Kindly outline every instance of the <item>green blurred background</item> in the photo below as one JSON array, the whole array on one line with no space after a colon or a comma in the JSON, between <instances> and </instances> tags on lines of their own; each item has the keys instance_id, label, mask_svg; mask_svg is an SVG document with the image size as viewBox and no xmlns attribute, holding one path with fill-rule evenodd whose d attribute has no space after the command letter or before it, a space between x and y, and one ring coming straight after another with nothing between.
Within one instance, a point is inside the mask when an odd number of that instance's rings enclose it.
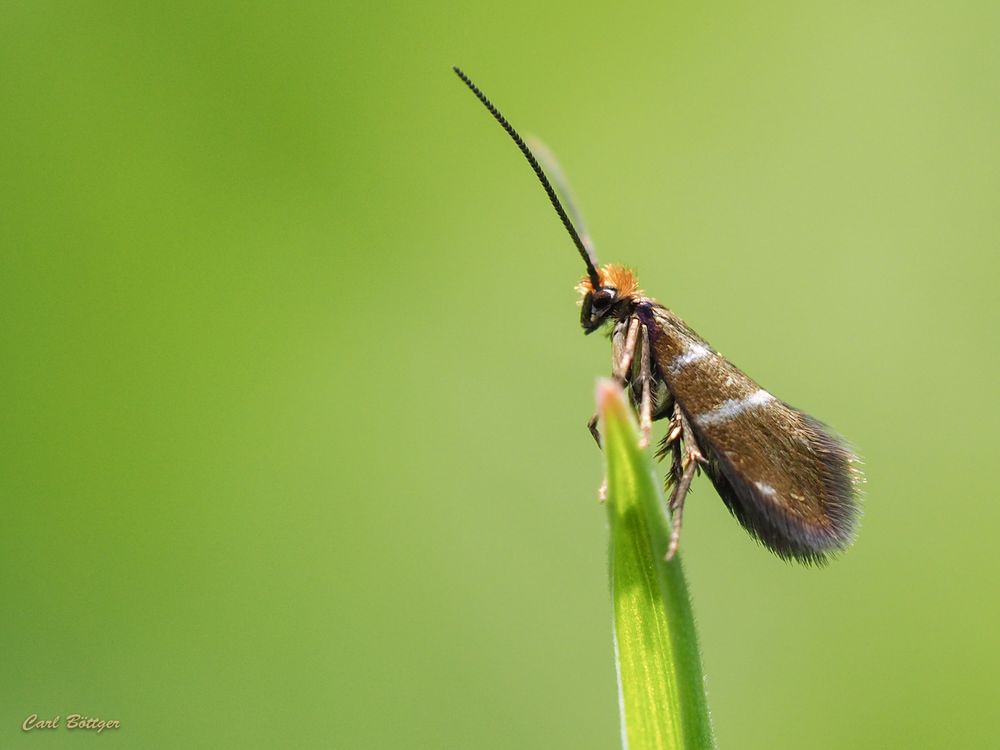
<instances>
[{"instance_id":1,"label":"green blurred background","mask_svg":"<svg viewBox=\"0 0 1000 750\"><path fill-rule=\"evenodd\" d=\"M23 718L81 713L123 723L99 742L128 748L231 747L610 748L619 743L606 576L606 514L594 498L603 467L586 429L596 377L610 370L609 343L581 335L573 288L583 268L522 158L449 69L461 63L521 130L544 137L572 179L603 260L634 264L645 287L774 393L832 423L864 454L869 482L862 530L854 550L822 571L787 565L752 544L702 478L687 508L683 554L693 593L717 738L722 748L986 747L997 740L999 506L989 469L996 460L1000 98L997 3L789 2L596 6L421 4L5 3L0 11L0 249L0 509L0 747L84 747L78 732L21 733Z\"/></svg>"}]
</instances>

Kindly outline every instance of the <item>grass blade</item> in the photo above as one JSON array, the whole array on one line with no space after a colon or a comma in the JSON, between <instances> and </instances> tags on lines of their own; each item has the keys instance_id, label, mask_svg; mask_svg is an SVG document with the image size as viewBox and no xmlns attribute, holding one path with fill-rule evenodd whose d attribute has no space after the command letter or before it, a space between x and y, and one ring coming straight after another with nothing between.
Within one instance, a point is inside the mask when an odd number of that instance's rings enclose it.
<instances>
[{"instance_id":1,"label":"grass blade","mask_svg":"<svg viewBox=\"0 0 1000 750\"><path fill-rule=\"evenodd\" d=\"M669 564L663 559L670 540L664 503L649 454L638 447L639 438L633 414L620 387L611 380L600 381L597 394L607 466L610 531L610 571L623 746L629 750L668 750L714 748L699 650L688 592L678 554Z\"/></svg>"}]
</instances>

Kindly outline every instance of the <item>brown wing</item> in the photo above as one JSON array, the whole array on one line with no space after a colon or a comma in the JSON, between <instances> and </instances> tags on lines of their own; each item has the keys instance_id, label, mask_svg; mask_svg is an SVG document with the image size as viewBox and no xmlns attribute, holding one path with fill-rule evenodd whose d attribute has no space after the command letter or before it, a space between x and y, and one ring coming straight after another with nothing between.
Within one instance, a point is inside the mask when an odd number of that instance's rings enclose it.
<instances>
[{"instance_id":1,"label":"brown wing","mask_svg":"<svg viewBox=\"0 0 1000 750\"><path fill-rule=\"evenodd\" d=\"M651 348L658 372L690 423L700 447L709 462L707 472L728 508L749 532L779 556L807 562L822 562L827 554L844 549L851 543L858 515L856 455L841 440L817 420L775 398L719 354L669 310L651 302L636 310L651 334Z\"/></svg>"}]
</instances>

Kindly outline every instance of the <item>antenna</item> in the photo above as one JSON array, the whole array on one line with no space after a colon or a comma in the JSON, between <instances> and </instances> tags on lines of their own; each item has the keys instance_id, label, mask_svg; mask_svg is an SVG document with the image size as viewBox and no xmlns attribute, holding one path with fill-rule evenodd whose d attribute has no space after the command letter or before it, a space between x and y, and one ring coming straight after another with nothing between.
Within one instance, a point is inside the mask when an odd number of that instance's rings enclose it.
<instances>
[{"instance_id":1,"label":"antenna","mask_svg":"<svg viewBox=\"0 0 1000 750\"><path fill-rule=\"evenodd\" d=\"M593 289L601 287L595 259L591 256L558 198L556 193L538 162L521 137L502 114L460 68L453 66L454 71L483 104L516 144L529 163L547 194L553 206L574 243L585 264Z\"/></svg>"}]
</instances>

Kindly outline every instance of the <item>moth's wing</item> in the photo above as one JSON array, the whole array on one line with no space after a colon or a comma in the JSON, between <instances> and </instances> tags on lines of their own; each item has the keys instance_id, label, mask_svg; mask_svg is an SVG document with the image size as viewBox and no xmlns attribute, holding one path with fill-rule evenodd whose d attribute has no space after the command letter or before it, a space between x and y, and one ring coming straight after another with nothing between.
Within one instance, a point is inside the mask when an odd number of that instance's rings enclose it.
<instances>
[{"instance_id":1,"label":"moth's wing","mask_svg":"<svg viewBox=\"0 0 1000 750\"><path fill-rule=\"evenodd\" d=\"M706 471L720 496L738 521L755 537L779 556L807 562L822 562L826 556L846 549L853 540L858 515L856 458L843 441L816 419L779 401L769 409L779 415L777 421L785 423L793 436L786 440L773 433L761 417L747 417L741 427L744 436L753 435L750 445L735 445L715 427L692 427L709 461Z\"/></svg>"},{"instance_id":2,"label":"moth's wing","mask_svg":"<svg viewBox=\"0 0 1000 750\"><path fill-rule=\"evenodd\" d=\"M728 508L748 532L781 557L821 563L826 555L845 549L851 543L859 514L857 458L846 444L819 421L772 396L710 347L668 309L653 305L646 315L654 325L650 328L651 346L661 376L683 411L708 462L706 471Z\"/></svg>"}]
</instances>

